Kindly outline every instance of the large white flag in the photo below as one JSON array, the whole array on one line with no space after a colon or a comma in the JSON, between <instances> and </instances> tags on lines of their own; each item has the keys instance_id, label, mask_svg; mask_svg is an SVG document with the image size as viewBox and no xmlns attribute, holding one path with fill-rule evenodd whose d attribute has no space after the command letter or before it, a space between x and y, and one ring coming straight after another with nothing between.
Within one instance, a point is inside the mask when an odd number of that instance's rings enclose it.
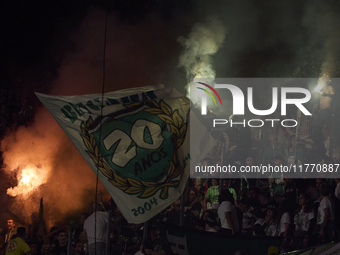
<instances>
[{"instance_id":1,"label":"large white flag","mask_svg":"<svg viewBox=\"0 0 340 255\"><path fill-rule=\"evenodd\" d=\"M77 148L95 173L99 170L99 178L110 194L129 223L141 223L146 221L162 211L181 195L185 187L189 174L190 161L195 163L203 158L207 152L203 152L194 159L190 157L189 130L189 120L190 100L173 89L164 89L163 85L158 85L117 91L104 94L104 101L102 110L102 94L97 94L74 96L52 96L36 93L36 94Z\"/></svg>"}]
</instances>

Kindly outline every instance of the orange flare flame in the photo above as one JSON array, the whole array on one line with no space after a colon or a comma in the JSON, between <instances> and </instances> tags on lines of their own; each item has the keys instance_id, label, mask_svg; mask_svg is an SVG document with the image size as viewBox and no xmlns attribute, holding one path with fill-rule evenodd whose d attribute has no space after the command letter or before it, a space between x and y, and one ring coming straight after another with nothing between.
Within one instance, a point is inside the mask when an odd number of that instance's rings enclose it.
<instances>
[{"instance_id":1,"label":"orange flare flame","mask_svg":"<svg viewBox=\"0 0 340 255\"><path fill-rule=\"evenodd\" d=\"M17 186L13 188L8 188L7 190L7 194L14 197L19 195L28 196L31 192L35 190L41 185L47 182L47 173L46 169L42 168L36 168L38 167L31 165L29 165L22 169L21 178Z\"/></svg>"}]
</instances>

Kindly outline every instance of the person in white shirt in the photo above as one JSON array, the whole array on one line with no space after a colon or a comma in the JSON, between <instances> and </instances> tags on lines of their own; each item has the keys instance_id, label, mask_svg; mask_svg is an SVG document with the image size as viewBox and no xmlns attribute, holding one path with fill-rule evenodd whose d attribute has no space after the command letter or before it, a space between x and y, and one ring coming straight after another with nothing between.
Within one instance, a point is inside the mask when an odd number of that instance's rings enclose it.
<instances>
[{"instance_id":1,"label":"person in white shirt","mask_svg":"<svg viewBox=\"0 0 340 255\"><path fill-rule=\"evenodd\" d=\"M279 235L285 237L287 237L291 231L292 219L292 210L293 206L292 205L288 199L284 199L280 202L276 221L276 222L279 226Z\"/></svg>"},{"instance_id":2,"label":"person in white shirt","mask_svg":"<svg viewBox=\"0 0 340 255\"><path fill-rule=\"evenodd\" d=\"M320 195L319 199L320 203L318 208L317 219L316 234L318 234L321 239L325 242L333 241L334 237L335 226L334 223L335 217L334 212L335 208L333 202L329 196L330 190L329 186L325 183L323 183L320 188Z\"/></svg>"},{"instance_id":3,"label":"person in white shirt","mask_svg":"<svg viewBox=\"0 0 340 255\"><path fill-rule=\"evenodd\" d=\"M294 218L294 223L295 227L294 234L295 239L291 239L291 247L294 247L294 249L299 249L306 248L310 244L312 233L316 225L316 221L314 212L311 201L309 196L305 193L299 195L299 205L296 211Z\"/></svg>"},{"instance_id":4,"label":"person in white shirt","mask_svg":"<svg viewBox=\"0 0 340 255\"><path fill-rule=\"evenodd\" d=\"M280 236L284 237L280 250L283 252L288 252L290 248L290 241L286 238L292 234L292 222L293 214L292 209L294 208L294 204L292 204L291 200L285 198L280 202L277 216L276 221L279 227L279 236Z\"/></svg>"},{"instance_id":5,"label":"person in white shirt","mask_svg":"<svg viewBox=\"0 0 340 255\"><path fill-rule=\"evenodd\" d=\"M84 221L83 236L87 236L88 246L89 255L105 255L106 244L107 232L107 227L109 220L109 216L107 212L104 212L105 209L101 203L95 204L92 205L93 209L93 213Z\"/></svg>"},{"instance_id":6,"label":"person in white shirt","mask_svg":"<svg viewBox=\"0 0 340 255\"><path fill-rule=\"evenodd\" d=\"M267 211L265 218L265 222L263 223L264 231L267 237L268 236L278 236L278 226L275 221L277 213L277 208L274 204L268 206Z\"/></svg>"},{"instance_id":7,"label":"person in white shirt","mask_svg":"<svg viewBox=\"0 0 340 255\"><path fill-rule=\"evenodd\" d=\"M255 221L253 229L253 236L264 236L266 235L264 231L264 226L263 226L265 222L265 215L260 206L254 208L253 214L256 221Z\"/></svg>"},{"instance_id":8,"label":"person in white shirt","mask_svg":"<svg viewBox=\"0 0 340 255\"><path fill-rule=\"evenodd\" d=\"M220 234L227 236L232 236L239 233L240 231L240 226L237 215L237 210L235 206L233 196L229 191L228 189L224 189L226 190L222 190L221 194L219 196L219 201L220 205L217 212L220 219L221 227L219 231Z\"/></svg>"},{"instance_id":9,"label":"person in white shirt","mask_svg":"<svg viewBox=\"0 0 340 255\"><path fill-rule=\"evenodd\" d=\"M253 227L255 223L255 217L254 217L252 209L250 205L250 200L247 198L243 198L245 199L241 199L239 203L239 207L241 210L243 214L242 221L242 228L241 232L242 234L247 236L251 236L253 231Z\"/></svg>"}]
</instances>

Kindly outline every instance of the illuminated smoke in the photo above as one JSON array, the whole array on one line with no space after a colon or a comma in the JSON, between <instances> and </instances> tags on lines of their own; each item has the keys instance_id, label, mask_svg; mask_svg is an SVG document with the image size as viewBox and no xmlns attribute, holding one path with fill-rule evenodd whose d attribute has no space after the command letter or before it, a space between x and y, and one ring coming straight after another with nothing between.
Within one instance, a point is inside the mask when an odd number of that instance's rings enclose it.
<instances>
[{"instance_id":1,"label":"illuminated smoke","mask_svg":"<svg viewBox=\"0 0 340 255\"><path fill-rule=\"evenodd\" d=\"M322 45L321 58L322 63L319 77L323 80L319 80L318 87L316 90L325 85L327 80L333 77L339 77L339 69L340 47L339 49L340 41L339 29L340 23L340 17L338 13L340 6L339 1L307 1L306 4L306 12L304 18L304 22L310 29L314 33L311 37L312 44L318 45Z\"/></svg>"},{"instance_id":2,"label":"illuminated smoke","mask_svg":"<svg viewBox=\"0 0 340 255\"><path fill-rule=\"evenodd\" d=\"M65 225L65 218L71 215L79 215L83 212L90 212L92 203L95 199L96 176L66 135L46 109L42 107L36 110L34 123L27 127L21 127L15 132L6 134L5 138L1 143L1 149L4 160L4 171L18 182L12 185L9 192L12 196L16 190L17 194L14 198L6 196L8 209L29 222L31 214L38 211L40 198L43 197L44 205L45 219L50 227L60 221ZM162 79L160 74L168 68L168 62L175 54L177 42L169 43L167 27L158 16L148 17L138 24L120 23L113 15L109 15L106 56L106 75L105 92L126 88L158 84ZM58 71L58 77L50 85L49 95L76 95L96 93L102 93L103 65L103 49L105 12L95 9L90 9L88 16L78 25L78 30L68 35L60 34L56 39L62 44L63 40L71 41L74 46L63 58L62 64ZM26 186L20 182L23 170L27 165L32 165L37 173L35 180L42 181L29 193L21 193ZM103 200L107 201L110 197L103 186L99 181L99 188L103 193ZM154 31L158 31L156 41Z\"/></svg>"},{"instance_id":3,"label":"illuminated smoke","mask_svg":"<svg viewBox=\"0 0 340 255\"><path fill-rule=\"evenodd\" d=\"M181 37L177 40L183 45L184 49L179 58L179 66L185 68L187 79L189 80L193 78L202 78L207 80L207 83L212 84L216 74L214 68L213 69L212 57L219 49L223 43L225 38L226 30L222 22L216 18L211 18L206 24L195 24L193 27L191 32L187 38ZM197 103L197 101L200 97L196 95L191 97L191 100ZM187 89L187 96L190 97L190 87L188 84ZM191 93L195 93L196 91L191 91Z\"/></svg>"},{"instance_id":4,"label":"illuminated smoke","mask_svg":"<svg viewBox=\"0 0 340 255\"><path fill-rule=\"evenodd\" d=\"M31 165L27 165L22 169L19 180L18 184L16 187L7 189L7 194L14 197L20 195L24 196L22 198L26 198L32 193L30 192L34 191L41 186L41 185L46 183L48 175L50 172L50 170L45 169Z\"/></svg>"},{"instance_id":5,"label":"illuminated smoke","mask_svg":"<svg viewBox=\"0 0 340 255\"><path fill-rule=\"evenodd\" d=\"M18 184L6 191L8 195L15 197L9 207L11 211L28 221L30 221L31 214L38 211L40 198L43 196L46 221L50 213L54 214L52 218L47 222L50 226L59 221L64 221L65 215L75 213L79 213L83 210L87 211L87 206L84 201L94 201L95 195L88 197L83 197L87 190L94 190L95 186L95 176L63 132L46 110L42 109L36 113L36 121L32 126L19 128L17 132L11 134L7 134L1 144L1 149L3 153L4 163L7 174L11 174L18 179Z\"/></svg>"},{"instance_id":6,"label":"illuminated smoke","mask_svg":"<svg viewBox=\"0 0 340 255\"><path fill-rule=\"evenodd\" d=\"M327 79L324 74L322 77L318 79L317 84L314 90L314 92L316 92L322 94L322 89L328 84L329 80L328 76Z\"/></svg>"},{"instance_id":7,"label":"illuminated smoke","mask_svg":"<svg viewBox=\"0 0 340 255\"><path fill-rule=\"evenodd\" d=\"M333 8L325 1L306 1L256 2L248 0L239 1L219 1L219 6L201 0L202 6L199 15L192 9L193 16L205 17L207 13L215 14L224 20L211 19L207 22L194 25L190 34L178 40L184 48L180 58L180 66L184 68L188 80L195 77L214 78L216 69L220 77L287 77L298 61L307 59L304 48L316 47L326 41L322 57L323 64L321 74L334 75L332 67L336 64L340 49L338 28L340 19L334 13L340 8ZM9 209L14 212L20 213L28 219L31 213L38 210L40 197L44 197L44 205L51 222L65 220L65 215L75 212L89 211L90 203L95 199L95 175L67 137L45 108L37 109L34 124L27 128L20 128L17 132L7 136L1 143L6 172L20 179L22 169L29 164L37 167L37 171L49 171L46 182L35 189L26 200L21 194L10 200ZM112 13L109 17L106 58L106 78L105 91L163 83L179 87L185 83L180 77L173 61L177 61L179 44L170 36L177 38L179 34L186 35L191 17L176 26L164 22L155 14L132 26L128 22L119 23ZM66 35L63 30L55 39L55 44L63 44L62 40L69 41L74 45L64 57L58 72L59 77L50 84L48 94L55 95L71 95L95 93L101 93L103 71L102 66L105 12L93 8L78 26L78 31ZM306 38L300 38L305 29L300 29L302 16L304 24L314 29ZM226 32L223 24L228 25L227 47L222 47ZM307 9L304 15L296 15L295 9ZM263 99L270 98L267 93L263 90ZM106 189L100 186L104 194ZM175 74L172 78L168 73Z\"/></svg>"}]
</instances>

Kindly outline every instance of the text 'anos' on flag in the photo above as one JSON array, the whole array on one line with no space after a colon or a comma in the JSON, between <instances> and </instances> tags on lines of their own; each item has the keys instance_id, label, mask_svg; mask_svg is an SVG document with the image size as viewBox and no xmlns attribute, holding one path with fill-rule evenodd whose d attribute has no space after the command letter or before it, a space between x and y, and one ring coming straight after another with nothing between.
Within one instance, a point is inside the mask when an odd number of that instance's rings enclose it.
<instances>
[{"instance_id":1,"label":"text 'anos' on flag","mask_svg":"<svg viewBox=\"0 0 340 255\"><path fill-rule=\"evenodd\" d=\"M143 223L162 211L177 199L185 188L190 171L190 166L203 159L207 151L196 154L194 159L190 153L190 144L189 125L200 125L196 117L197 123L189 123L190 106L190 100L172 88L166 88L162 85L121 90L104 94L102 103L102 94L95 94L75 96L54 96L35 93L65 132L96 174L98 169L99 178L129 223ZM207 150L214 145L213 139L209 136L213 140L209 141L205 140ZM192 115L190 121L193 122Z\"/></svg>"}]
</instances>

